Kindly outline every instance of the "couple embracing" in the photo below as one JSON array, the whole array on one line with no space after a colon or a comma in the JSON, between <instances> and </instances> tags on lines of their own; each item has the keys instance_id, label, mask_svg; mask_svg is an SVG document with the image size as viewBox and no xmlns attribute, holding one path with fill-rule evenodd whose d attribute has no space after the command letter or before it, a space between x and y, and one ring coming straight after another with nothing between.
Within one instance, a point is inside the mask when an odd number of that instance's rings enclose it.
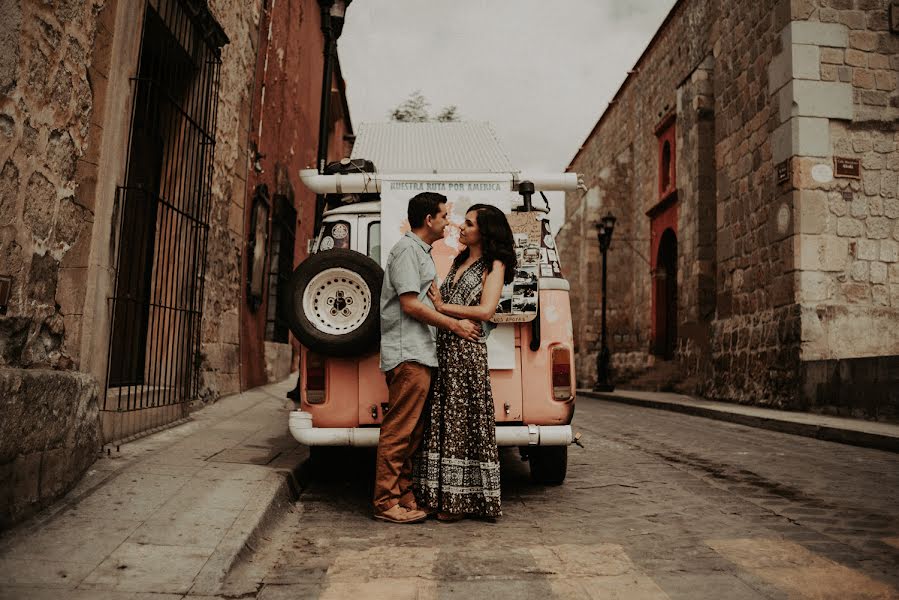
<instances>
[{"instance_id":1,"label":"couple embracing","mask_svg":"<svg viewBox=\"0 0 899 600\"><path fill-rule=\"evenodd\" d=\"M436 269L430 246L442 238L447 221L446 197L426 191L408 201L408 220L411 228L390 251L380 298L381 324L381 370L385 372L388 389L388 409L383 418L377 454L373 503L375 518L395 523L417 523L434 513L440 521L457 521L471 515L493 520L501 515L499 458L495 435L494 407L487 358L486 337L504 285L512 281L516 264L512 231L501 209L477 203L470 208L460 229L460 240L466 247L456 258L442 285L436 287Z\"/></svg>"}]
</instances>

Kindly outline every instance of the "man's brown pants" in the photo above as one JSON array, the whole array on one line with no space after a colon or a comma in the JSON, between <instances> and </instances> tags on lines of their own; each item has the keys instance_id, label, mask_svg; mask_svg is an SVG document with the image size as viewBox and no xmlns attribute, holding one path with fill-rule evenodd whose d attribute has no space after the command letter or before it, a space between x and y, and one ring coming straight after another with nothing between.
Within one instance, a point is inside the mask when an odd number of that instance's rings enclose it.
<instances>
[{"instance_id":1,"label":"man's brown pants","mask_svg":"<svg viewBox=\"0 0 899 600\"><path fill-rule=\"evenodd\" d=\"M376 460L373 504L377 512L386 511L398 503L409 504L414 498L412 487L412 459L422 440L425 424L422 412L427 401L433 369L416 362L406 361L386 373L388 389L388 410L382 420Z\"/></svg>"}]
</instances>

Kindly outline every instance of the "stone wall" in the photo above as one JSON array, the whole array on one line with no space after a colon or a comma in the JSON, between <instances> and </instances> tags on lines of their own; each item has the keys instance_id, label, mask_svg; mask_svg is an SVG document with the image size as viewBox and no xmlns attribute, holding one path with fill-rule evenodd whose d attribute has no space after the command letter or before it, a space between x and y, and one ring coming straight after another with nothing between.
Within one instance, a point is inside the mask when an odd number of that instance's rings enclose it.
<instances>
[{"instance_id":1,"label":"stone wall","mask_svg":"<svg viewBox=\"0 0 899 600\"><path fill-rule=\"evenodd\" d=\"M123 183L130 124L132 79L136 70L144 3L113 0L38 2L0 0L4 24L0 37L0 277L12 278L12 293L6 315L0 315L0 421L5 424L0 441L0 524L8 524L66 492L95 458L101 443L100 419L109 335L109 299L113 294L115 254L115 189ZM212 195L212 205L203 324L204 400L239 390L238 284L243 233L243 213L230 210L234 197L241 201L245 193L248 131L260 2L210 0L210 8L231 41L223 50ZM30 432L24 438L15 428Z\"/></svg>"},{"instance_id":2,"label":"stone wall","mask_svg":"<svg viewBox=\"0 0 899 600\"><path fill-rule=\"evenodd\" d=\"M83 373L37 369L18 369L0 368L0 396L3 400L3 417L0 421L0 530L33 513L70 489L94 461L100 444L98 422L98 386L95 379Z\"/></svg>"},{"instance_id":3,"label":"stone wall","mask_svg":"<svg viewBox=\"0 0 899 600\"><path fill-rule=\"evenodd\" d=\"M782 96L768 93L771 86L769 66L781 47L780 31L790 23L790 2L772 1L749 5L733 2L721 19L720 37L715 41L715 109L717 189L717 312L712 335L712 374L703 391L712 398L777 406L787 405L798 396L798 340L794 329L799 325L790 306L794 301L792 241L787 230L778 229L775 179L771 137L778 125ZM780 332L780 339L771 337L772 332Z\"/></svg>"},{"instance_id":4,"label":"stone wall","mask_svg":"<svg viewBox=\"0 0 899 600\"><path fill-rule=\"evenodd\" d=\"M95 43L104 2L65 1L50 3L4 0L0 4L4 25L0 37L0 277L11 277L11 294L6 314L0 316L0 522L0 529L34 512L69 489L95 459L100 443L97 378L82 371L81 343L87 271L94 214L93 194L79 186L81 160L90 157L93 143L91 123L96 101L89 74L95 57Z\"/></svg>"},{"instance_id":5,"label":"stone wall","mask_svg":"<svg viewBox=\"0 0 899 600\"><path fill-rule=\"evenodd\" d=\"M899 238L899 34L889 31L888 2L874 0L805 2L781 37L792 49L793 107L791 112L793 161L791 181L795 237L797 300L801 308L802 401L808 408L866 417L899 419L899 335ZM859 160L859 178L842 176L833 172L836 158Z\"/></svg>"},{"instance_id":6,"label":"stone wall","mask_svg":"<svg viewBox=\"0 0 899 600\"><path fill-rule=\"evenodd\" d=\"M247 191L246 177L250 158L247 143L249 130L260 16L260 1L247 2L239 0L211 0L208 5L231 42L223 48L216 137L215 162L213 171L212 200L204 297L201 343L201 399L208 401L240 390L240 318L242 258L245 244L243 206Z\"/></svg>"},{"instance_id":7,"label":"stone wall","mask_svg":"<svg viewBox=\"0 0 899 600\"><path fill-rule=\"evenodd\" d=\"M678 347L677 352L688 373L708 375L711 333L710 324L715 315L716 285L716 200L714 72L714 59L710 54L684 81L677 90L677 192L686 200L679 205L678 220L678 313L680 317Z\"/></svg>"},{"instance_id":8,"label":"stone wall","mask_svg":"<svg viewBox=\"0 0 899 600\"><path fill-rule=\"evenodd\" d=\"M678 89L703 62L712 50L712 39L718 7L716 3L681 1L676 5L568 168L583 175L589 192L566 195L566 220L557 237L565 274L572 283L571 303L574 322L578 385L592 385L599 342L600 308L600 260L594 224L602 214L611 211L618 219L608 255L608 313L609 343L615 377L622 380L654 363L649 351L651 318L650 227L646 214L658 201L658 147L654 129L666 115L677 109ZM678 177L681 181L681 158L677 156Z\"/></svg>"},{"instance_id":9,"label":"stone wall","mask_svg":"<svg viewBox=\"0 0 899 600\"><path fill-rule=\"evenodd\" d=\"M770 0L754 3L726 0L716 3L679 1L569 167L584 175L590 192L567 198L567 221L559 237L560 250L571 273L573 306L581 386L594 381L599 298L595 240L587 230L608 209L620 218L611 247L609 298L613 365L620 366L618 377L653 361L639 358L647 351L652 305L646 255L649 210L657 200L656 126L675 107L678 211L678 360L705 396L732 401L812 409L846 404L848 395L826 396L827 383L847 378L860 385L866 374L891 386L899 383L886 363L870 357L899 357L897 297L899 290L899 177L897 173L899 36L888 29L888 2L881 0ZM833 176L835 156L860 160L859 179ZM871 393L884 399L877 411L846 406L850 413L890 415L896 395L877 388ZM777 182L776 167L789 159L785 182Z\"/></svg>"},{"instance_id":10,"label":"stone wall","mask_svg":"<svg viewBox=\"0 0 899 600\"><path fill-rule=\"evenodd\" d=\"M57 2L50 5L25 1L3 0L4 33L0 39L0 206L0 276L12 277L12 291L7 315L0 317L0 365L31 368L78 369L80 362L80 336L84 297L84 281L93 216L93 203L76 188L76 160L89 152L90 124L94 99L87 73L91 64L99 12L104 2Z\"/></svg>"}]
</instances>

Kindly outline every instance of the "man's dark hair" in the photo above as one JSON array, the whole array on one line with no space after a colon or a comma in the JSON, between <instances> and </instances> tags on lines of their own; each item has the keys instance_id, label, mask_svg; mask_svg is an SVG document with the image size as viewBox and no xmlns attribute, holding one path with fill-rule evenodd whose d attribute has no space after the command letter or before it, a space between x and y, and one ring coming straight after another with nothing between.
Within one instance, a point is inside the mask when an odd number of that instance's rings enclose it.
<instances>
[{"instance_id":1,"label":"man's dark hair","mask_svg":"<svg viewBox=\"0 0 899 600\"><path fill-rule=\"evenodd\" d=\"M410 227L414 229L421 227L425 222L427 216L435 217L439 211L439 204L447 202L447 198L441 194L432 192L422 192L413 197L409 201L407 211L407 215Z\"/></svg>"}]
</instances>

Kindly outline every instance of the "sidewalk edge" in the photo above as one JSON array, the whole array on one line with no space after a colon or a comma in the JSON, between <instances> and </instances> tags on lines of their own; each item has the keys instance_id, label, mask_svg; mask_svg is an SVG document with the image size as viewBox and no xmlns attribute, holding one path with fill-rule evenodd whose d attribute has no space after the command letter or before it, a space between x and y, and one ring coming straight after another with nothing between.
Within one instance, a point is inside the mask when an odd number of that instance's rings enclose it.
<instances>
[{"instance_id":1,"label":"sidewalk edge","mask_svg":"<svg viewBox=\"0 0 899 600\"><path fill-rule=\"evenodd\" d=\"M578 395L620 403L681 413L785 433L845 444L899 453L899 438L875 433L768 418L760 416L733 413L716 409L634 397L622 395L627 392L612 394L578 389Z\"/></svg>"},{"instance_id":2,"label":"sidewalk edge","mask_svg":"<svg viewBox=\"0 0 899 600\"><path fill-rule=\"evenodd\" d=\"M253 552L270 525L276 522L290 507L299 496L297 473L302 463L298 463L291 469L279 469L268 474L258 485L251 500L242 511L197 576L190 590L189 595L215 596L219 594L229 574L236 564Z\"/></svg>"}]
</instances>

